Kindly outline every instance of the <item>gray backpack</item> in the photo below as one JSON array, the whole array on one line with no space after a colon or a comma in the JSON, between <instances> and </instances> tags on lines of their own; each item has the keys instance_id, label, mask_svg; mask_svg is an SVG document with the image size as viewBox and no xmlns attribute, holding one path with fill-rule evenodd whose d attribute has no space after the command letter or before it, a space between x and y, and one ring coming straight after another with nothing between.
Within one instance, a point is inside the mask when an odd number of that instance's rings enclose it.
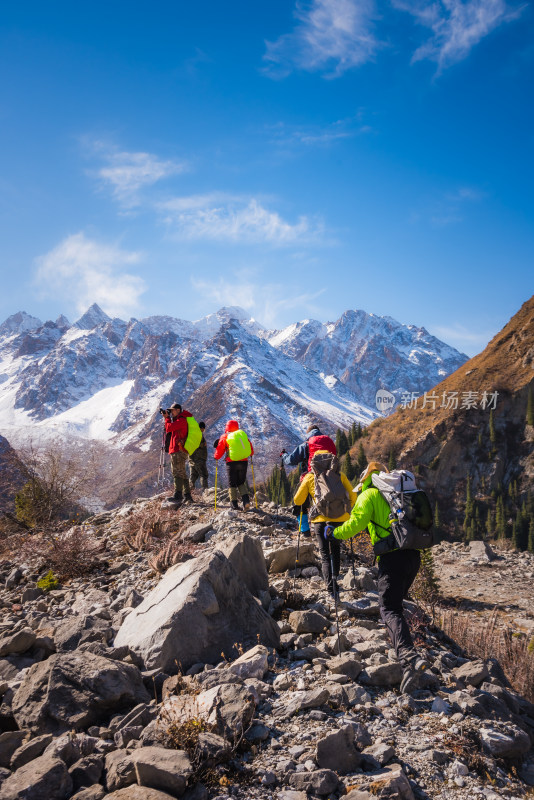
<instances>
[{"instance_id":1,"label":"gray backpack","mask_svg":"<svg viewBox=\"0 0 534 800\"><path fill-rule=\"evenodd\" d=\"M350 502L348 493L342 481L337 456L330 453L316 453L313 457L311 463L311 471L314 477L314 504L309 513L311 521L316 516L321 515L330 520L337 519L346 513L350 513Z\"/></svg>"}]
</instances>

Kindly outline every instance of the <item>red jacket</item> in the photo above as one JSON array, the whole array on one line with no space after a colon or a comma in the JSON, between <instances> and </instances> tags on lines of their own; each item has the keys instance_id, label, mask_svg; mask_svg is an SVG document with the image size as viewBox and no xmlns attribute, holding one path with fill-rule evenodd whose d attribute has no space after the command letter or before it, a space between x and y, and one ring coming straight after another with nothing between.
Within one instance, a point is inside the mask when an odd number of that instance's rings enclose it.
<instances>
[{"instance_id":1,"label":"red jacket","mask_svg":"<svg viewBox=\"0 0 534 800\"><path fill-rule=\"evenodd\" d=\"M239 430L239 426L236 420L229 420L226 425L224 434L220 438L213 457L218 460L226 454L226 462L232 462L227 452L228 449L227 444L227 434ZM251 455L254 455L254 449L252 443L249 438L251 449ZM241 459L245 461L249 459Z\"/></svg>"},{"instance_id":2,"label":"red jacket","mask_svg":"<svg viewBox=\"0 0 534 800\"><path fill-rule=\"evenodd\" d=\"M184 446L188 433L188 426L186 418L192 416L190 412L183 409L175 419L165 418L165 429L166 433L171 433L171 438L168 452L172 454L180 451L184 451Z\"/></svg>"}]
</instances>

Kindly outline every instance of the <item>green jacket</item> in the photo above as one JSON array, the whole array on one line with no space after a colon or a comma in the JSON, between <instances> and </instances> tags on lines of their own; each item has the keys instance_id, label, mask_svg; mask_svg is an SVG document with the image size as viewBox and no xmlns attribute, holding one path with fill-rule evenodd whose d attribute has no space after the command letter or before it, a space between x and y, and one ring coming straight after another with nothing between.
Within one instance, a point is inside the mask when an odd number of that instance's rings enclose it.
<instances>
[{"instance_id":1,"label":"green jacket","mask_svg":"<svg viewBox=\"0 0 534 800\"><path fill-rule=\"evenodd\" d=\"M389 535L391 524L389 520L390 508L388 504L377 489L372 485L370 476L351 511L350 518L334 530L334 538L345 540L353 537L367 528L373 545L379 540ZM378 525L373 524L375 521Z\"/></svg>"}]
</instances>

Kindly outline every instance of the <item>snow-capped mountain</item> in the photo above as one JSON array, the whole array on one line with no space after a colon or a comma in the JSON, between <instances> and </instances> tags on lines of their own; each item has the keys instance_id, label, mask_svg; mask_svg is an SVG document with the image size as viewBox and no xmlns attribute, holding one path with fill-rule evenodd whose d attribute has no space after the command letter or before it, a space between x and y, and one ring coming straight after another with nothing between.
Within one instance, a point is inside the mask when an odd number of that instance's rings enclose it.
<instances>
[{"instance_id":1,"label":"snow-capped mountain","mask_svg":"<svg viewBox=\"0 0 534 800\"><path fill-rule=\"evenodd\" d=\"M324 324L314 320L307 320L293 324L280 331L269 332L268 337L270 344L309 368L333 375L353 391L360 401L373 406L376 392L380 387L389 390L399 399L403 392L421 392L433 386L456 369L467 360L466 356L428 333L425 328L402 324L388 316L379 316L360 310L348 310L336 322Z\"/></svg>"},{"instance_id":2,"label":"snow-capped mountain","mask_svg":"<svg viewBox=\"0 0 534 800\"><path fill-rule=\"evenodd\" d=\"M239 308L226 308L195 322L160 316L125 321L110 318L94 304L72 325L63 315L54 322L42 322L22 312L11 317L0 327L0 432L13 443L37 432L106 441L119 448L145 453L160 447L162 425L158 409L176 400L206 422L215 439L227 419L235 416L248 431L257 448L259 465L276 459L281 446L289 447L301 440L310 421L317 421L332 435L337 427L347 428L355 421L367 425L378 413L374 405L374 395L381 386L397 391L430 389L437 377L456 369L466 358L421 330L360 312L348 312L336 323L303 322L279 332L269 332Z\"/></svg>"}]
</instances>

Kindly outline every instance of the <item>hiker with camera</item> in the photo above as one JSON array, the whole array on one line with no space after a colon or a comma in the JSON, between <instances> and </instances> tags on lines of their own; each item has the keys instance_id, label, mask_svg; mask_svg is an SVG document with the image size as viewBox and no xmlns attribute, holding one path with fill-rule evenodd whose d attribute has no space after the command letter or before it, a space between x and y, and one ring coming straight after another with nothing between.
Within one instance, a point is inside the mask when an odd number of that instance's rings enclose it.
<instances>
[{"instance_id":1,"label":"hiker with camera","mask_svg":"<svg viewBox=\"0 0 534 800\"><path fill-rule=\"evenodd\" d=\"M168 409L158 409L164 418L165 430L168 441L168 450L170 457L171 467L174 483L174 494L167 499L179 506L184 502L193 503L190 486L186 471L186 464L188 453L185 447L189 432L188 418L193 418L189 411L183 410L181 404L175 403Z\"/></svg>"},{"instance_id":2,"label":"hiker with camera","mask_svg":"<svg viewBox=\"0 0 534 800\"><path fill-rule=\"evenodd\" d=\"M391 473L379 462L371 461L360 477L361 490L348 520L336 528L328 526L326 534L336 540L347 540L367 529L378 564L377 584L381 617L387 629L398 659L403 666L402 692L410 692L423 686L427 679L424 673L430 665L418 655L403 611L403 602L418 573L421 560L420 550L433 545L433 539L430 529L432 522L432 511L425 493L417 489L413 473L403 470L396 470Z\"/></svg>"},{"instance_id":3,"label":"hiker with camera","mask_svg":"<svg viewBox=\"0 0 534 800\"><path fill-rule=\"evenodd\" d=\"M340 571L341 549L340 542L330 535L326 536L325 531L328 525L331 531L349 519L350 511L356 500L356 495L349 480L344 473L340 472L337 456L326 450L317 450L311 460L311 471L304 476L293 499L295 505L302 506L309 498L311 503L309 515L321 558L322 574L328 592L336 601L339 595L337 580Z\"/></svg>"}]
</instances>

